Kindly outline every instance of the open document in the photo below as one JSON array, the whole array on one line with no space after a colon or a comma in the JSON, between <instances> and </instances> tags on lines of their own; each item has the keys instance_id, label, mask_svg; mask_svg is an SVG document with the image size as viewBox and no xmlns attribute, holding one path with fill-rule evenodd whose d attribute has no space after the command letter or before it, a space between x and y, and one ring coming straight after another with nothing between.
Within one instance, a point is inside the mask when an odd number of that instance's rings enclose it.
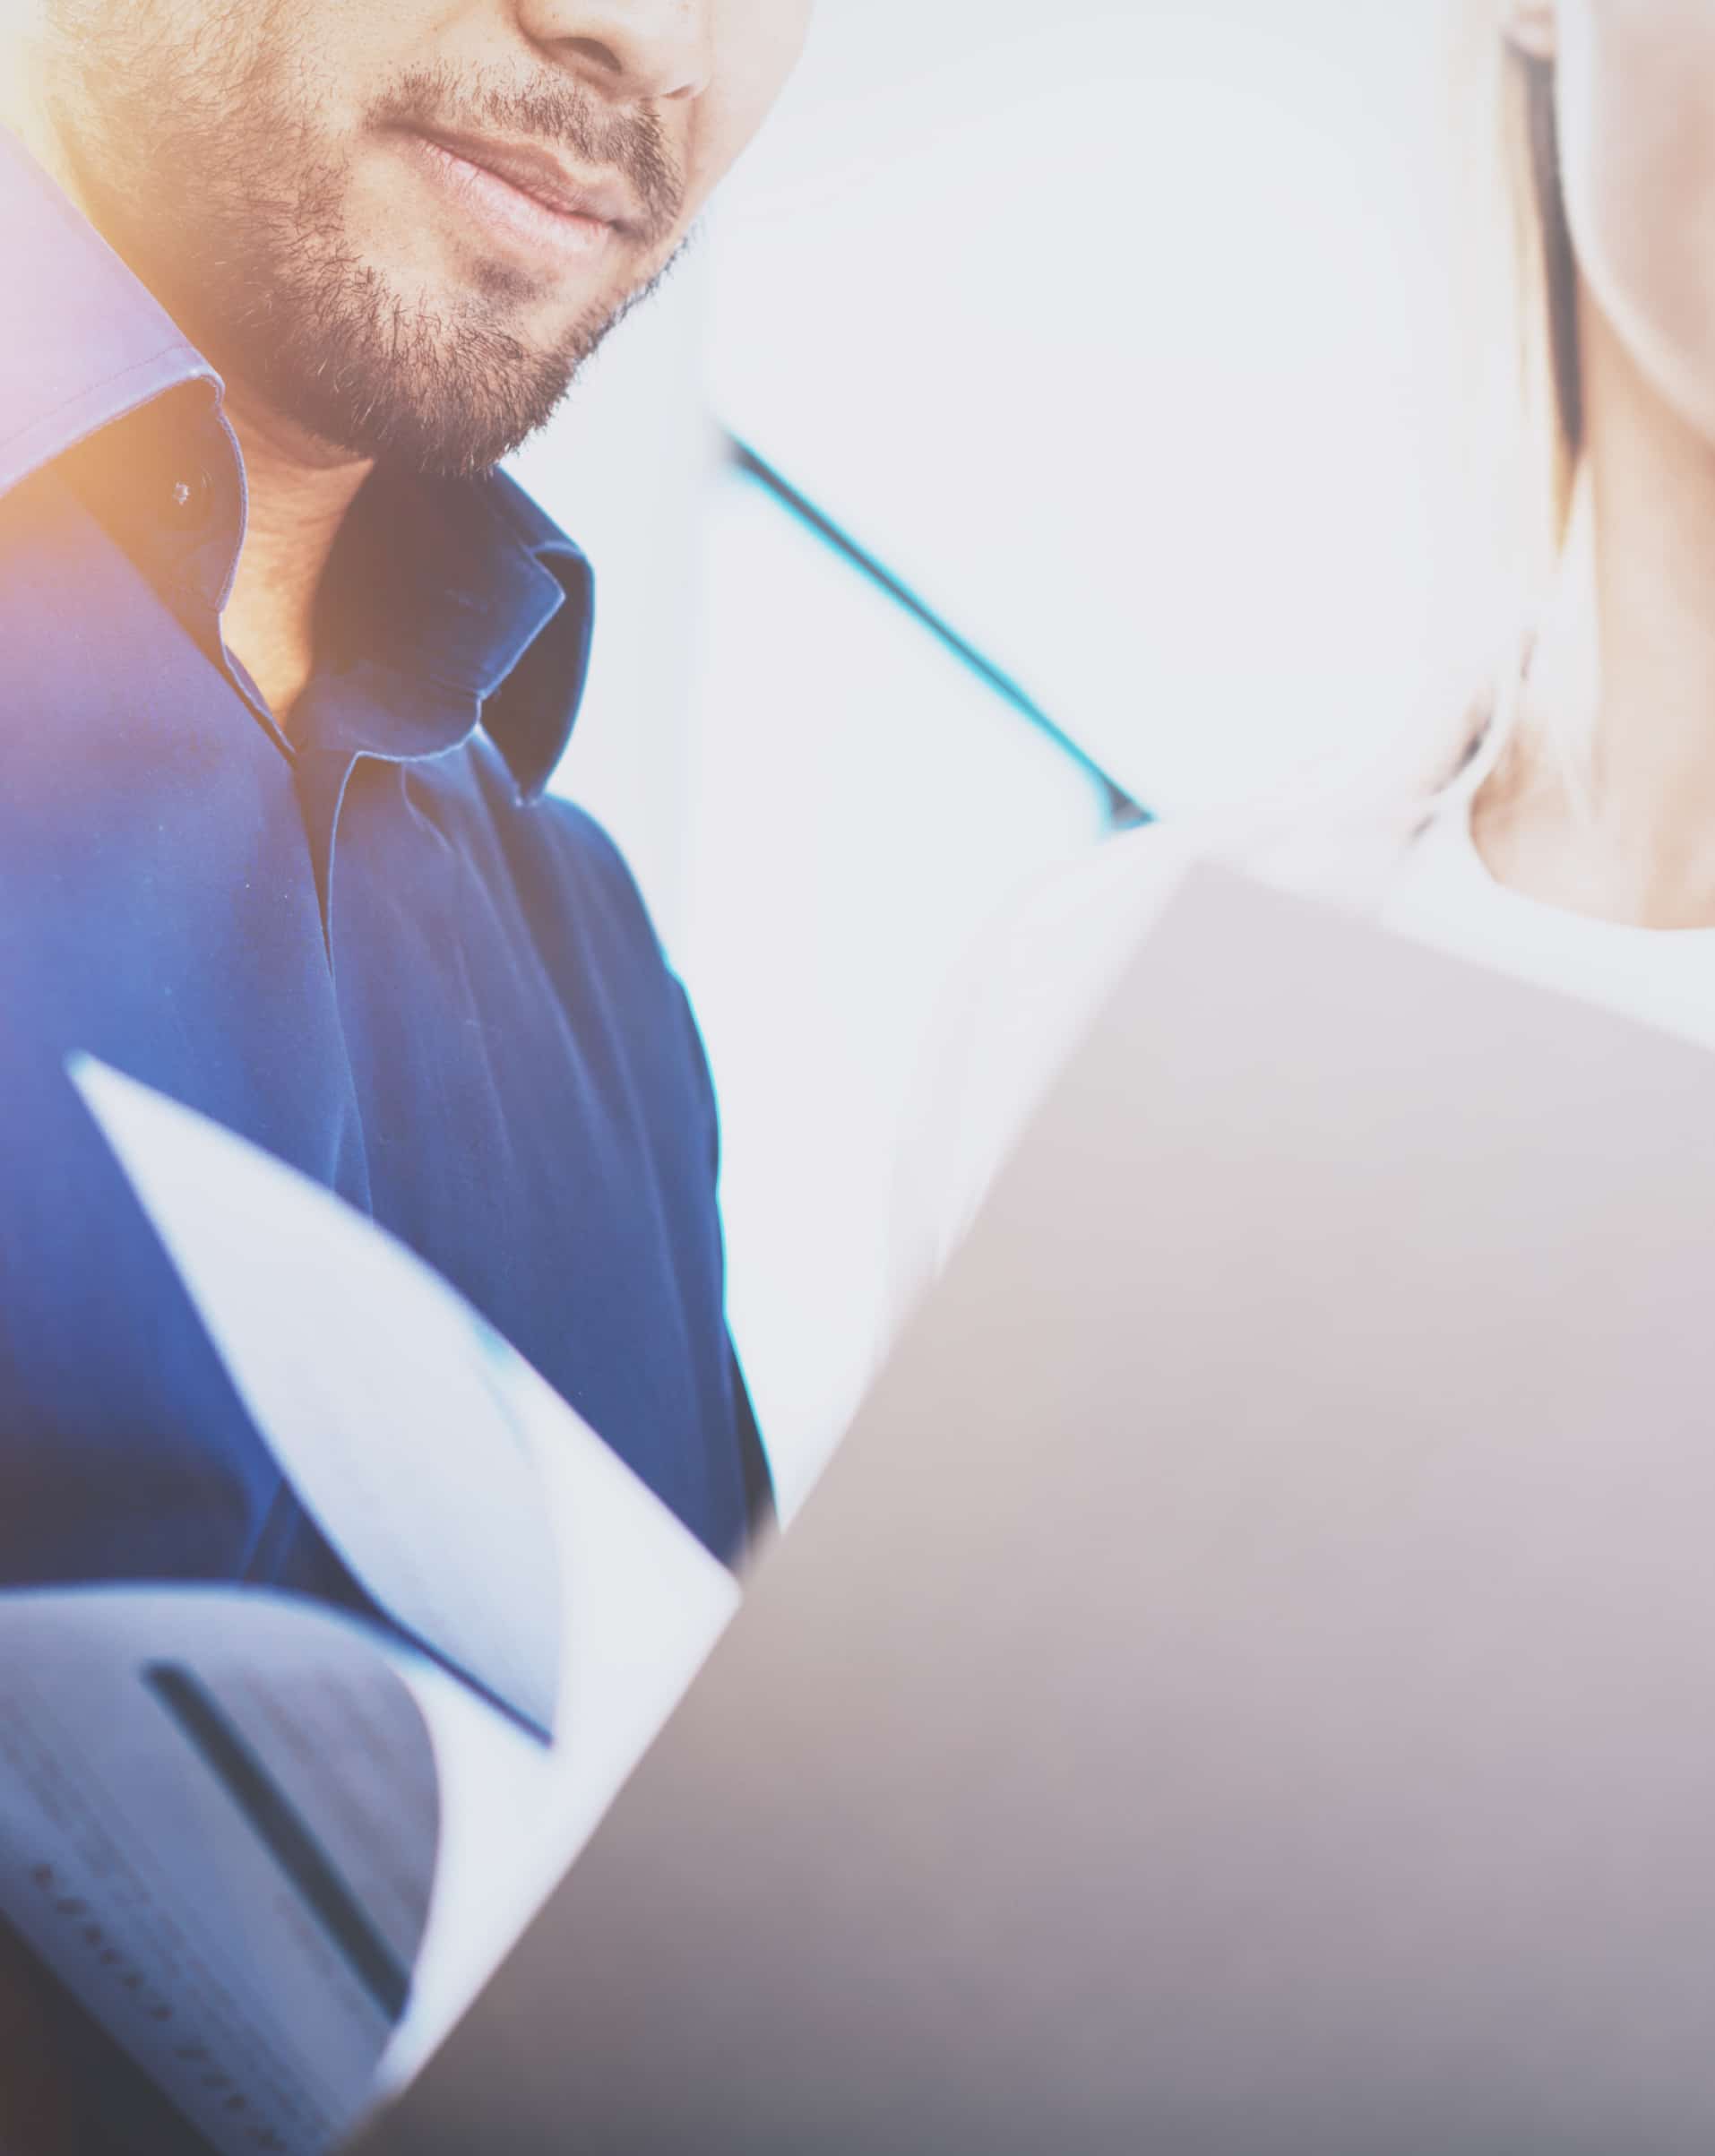
<instances>
[{"instance_id":1,"label":"open document","mask_svg":"<svg viewBox=\"0 0 1715 2156\"><path fill-rule=\"evenodd\" d=\"M398 1634L303 1600L251 1590L127 1587L0 1592L0 1908L46 1962L217 2150L305 2156L329 2147L379 2095L401 2087L439 2045L573 1858L714 1643L738 1600L735 1582L537 1375L431 1268L319 1186L206 1119L87 1057L72 1074L134 1185L257 1427L297 1495Z\"/></svg>"},{"instance_id":2,"label":"open document","mask_svg":"<svg viewBox=\"0 0 1715 2156\"><path fill-rule=\"evenodd\" d=\"M584 1853L435 2060L360 2144L361 2156L1707 2156L1715 2144L1714 1714L1715 1065L1707 1050L1201 866L1146 936L741 1613Z\"/></svg>"}]
</instances>

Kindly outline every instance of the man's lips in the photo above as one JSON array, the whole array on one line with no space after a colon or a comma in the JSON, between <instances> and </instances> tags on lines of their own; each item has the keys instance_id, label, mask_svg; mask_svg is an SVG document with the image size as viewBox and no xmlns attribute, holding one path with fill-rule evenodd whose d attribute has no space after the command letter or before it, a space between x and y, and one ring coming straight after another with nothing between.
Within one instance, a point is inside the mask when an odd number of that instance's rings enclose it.
<instances>
[{"instance_id":1,"label":"man's lips","mask_svg":"<svg viewBox=\"0 0 1715 2156\"><path fill-rule=\"evenodd\" d=\"M625 183L610 176L584 177L541 146L495 138L409 129L397 138L424 169L466 210L486 225L492 237L513 249L561 261L588 258L603 248L614 235L640 233L643 220L634 194Z\"/></svg>"},{"instance_id":2,"label":"man's lips","mask_svg":"<svg viewBox=\"0 0 1715 2156\"><path fill-rule=\"evenodd\" d=\"M641 225L641 214L632 188L613 176L586 177L541 145L424 129L426 139L454 156L487 170L547 208L564 215L587 218L624 229Z\"/></svg>"}]
</instances>

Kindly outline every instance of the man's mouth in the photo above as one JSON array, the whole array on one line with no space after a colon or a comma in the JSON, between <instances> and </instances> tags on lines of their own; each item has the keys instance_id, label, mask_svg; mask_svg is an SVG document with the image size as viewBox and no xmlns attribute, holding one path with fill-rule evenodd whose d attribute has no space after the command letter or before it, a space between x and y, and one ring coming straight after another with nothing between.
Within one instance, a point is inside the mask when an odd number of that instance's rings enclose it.
<instances>
[{"instance_id":1,"label":"man's mouth","mask_svg":"<svg viewBox=\"0 0 1715 2156\"><path fill-rule=\"evenodd\" d=\"M527 254L537 266L586 264L619 237L638 232L642 218L630 186L610 175L585 176L539 144L409 128L395 138L418 166L458 208L484 226L487 238L508 253Z\"/></svg>"}]
</instances>

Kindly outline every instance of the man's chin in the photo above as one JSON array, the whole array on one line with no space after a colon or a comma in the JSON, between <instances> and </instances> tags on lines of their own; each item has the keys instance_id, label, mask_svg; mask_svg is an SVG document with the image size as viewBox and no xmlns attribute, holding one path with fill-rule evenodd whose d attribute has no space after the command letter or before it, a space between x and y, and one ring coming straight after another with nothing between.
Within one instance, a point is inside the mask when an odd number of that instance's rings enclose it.
<instances>
[{"instance_id":1,"label":"man's chin","mask_svg":"<svg viewBox=\"0 0 1715 2156\"><path fill-rule=\"evenodd\" d=\"M568 390L576 366L564 357L533 358L524 349L462 332L444 341L415 332L402 335L395 350L382 340L323 345L336 355L325 367L289 366L281 354L262 385L263 392L282 415L337 453L435 476L466 477L489 470L547 422Z\"/></svg>"},{"instance_id":2,"label":"man's chin","mask_svg":"<svg viewBox=\"0 0 1715 2156\"><path fill-rule=\"evenodd\" d=\"M229 360L237 381L287 418L343 453L438 474L465 475L490 469L547 422L587 360L616 323L659 281L660 272L633 290L608 278L588 298L558 286L545 293L538 278L497 260L426 262L421 247L401 257L358 247L349 215L341 236L323 245L275 246L265 267L267 303L227 316L230 335L210 358Z\"/></svg>"}]
</instances>

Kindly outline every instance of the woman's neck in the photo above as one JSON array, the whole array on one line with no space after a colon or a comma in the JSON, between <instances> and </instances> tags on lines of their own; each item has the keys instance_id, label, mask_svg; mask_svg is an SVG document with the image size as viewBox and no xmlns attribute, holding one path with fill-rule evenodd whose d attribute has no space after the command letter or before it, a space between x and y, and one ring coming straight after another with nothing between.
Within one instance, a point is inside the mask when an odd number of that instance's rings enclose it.
<instances>
[{"instance_id":1,"label":"woman's neck","mask_svg":"<svg viewBox=\"0 0 1715 2156\"><path fill-rule=\"evenodd\" d=\"M1605 318L1587 298L1582 313L1587 437L1580 514L1563 568L1561 594L1544 627L1527 697L1532 720L1513 756L1479 798L1474 822L1481 849L1502 880L1571 909L1654 927L1715 925L1715 450L1645 378ZM1558 729L1566 747L1557 755L1551 739Z\"/></svg>"}]
</instances>

